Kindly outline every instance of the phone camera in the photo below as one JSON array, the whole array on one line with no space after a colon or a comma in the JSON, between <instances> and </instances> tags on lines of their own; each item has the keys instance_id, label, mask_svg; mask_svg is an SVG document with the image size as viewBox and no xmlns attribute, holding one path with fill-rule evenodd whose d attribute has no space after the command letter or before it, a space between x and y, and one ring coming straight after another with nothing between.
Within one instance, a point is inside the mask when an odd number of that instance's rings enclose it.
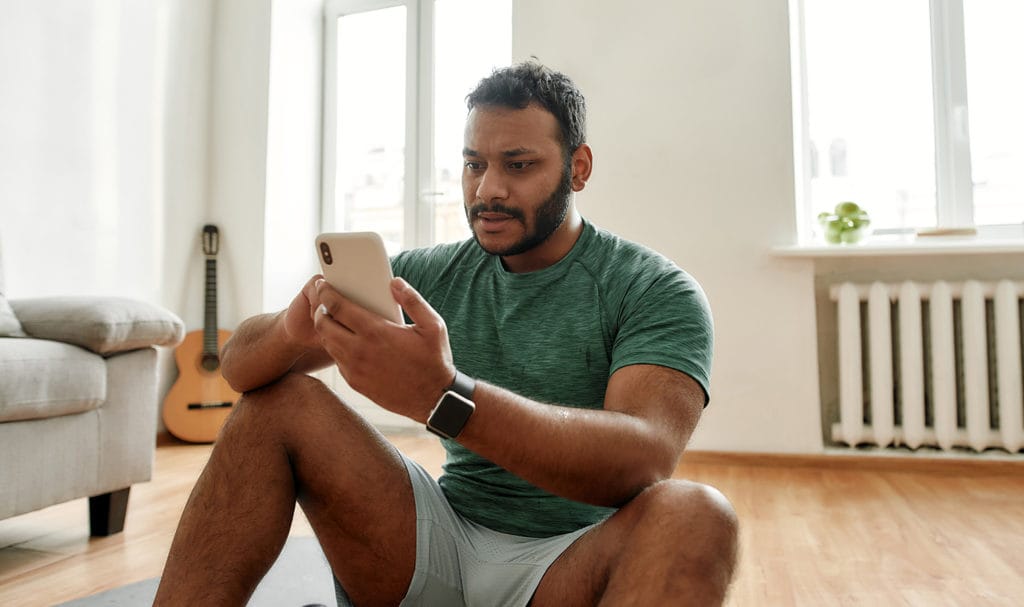
<instances>
[{"instance_id":1,"label":"phone camera","mask_svg":"<svg viewBox=\"0 0 1024 607\"><path fill-rule=\"evenodd\" d=\"M327 265L332 265L333 261L329 245L325 242L321 242L320 245L321 254L324 262Z\"/></svg>"}]
</instances>

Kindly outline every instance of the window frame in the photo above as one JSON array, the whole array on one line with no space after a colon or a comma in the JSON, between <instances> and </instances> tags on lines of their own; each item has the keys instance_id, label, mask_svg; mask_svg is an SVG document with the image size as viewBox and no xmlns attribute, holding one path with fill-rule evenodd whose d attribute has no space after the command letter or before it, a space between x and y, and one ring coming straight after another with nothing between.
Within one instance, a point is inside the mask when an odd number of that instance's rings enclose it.
<instances>
[{"instance_id":1,"label":"window frame","mask_svg":"<svg viewBox=\"0 0 1024 607\"><path fill-rule=\"evenodd\" d=\"M938 227L973 226L973 192L968 109L965 26L962 0L930 0L929 6L932 47L932 78L935 128L936 206Z\"/></svg>"},{"instance_id":2,"label":"window frame","mask_svg":"<svg viewBox=\"0 0 1024 607\"><path fill-rule=\"evenodd\" d=\"M433 58L434 0L325 0L323 19L324 50L323 63L323 100L321 202L321 229L336 225L336 195L338 67L338 21L343 16L402 6L406 6L406 34L405 169L403 203L403 250L432 243L434 227L432 203L433 192Z\"/></svg>"},{"instance_id":3,"label":"window frame","mask_svg":"<svg viewBox=\"0 0 1024 607\"><path fill-rule=\"evenodd\" d=\"M929 0L933 104L936 183L936 228L973 227L981 238L1019 238L1023 230L1019 224L975 225L968 103L965 22L963 0ZM791 58L791 72L793 76L794 169L798 243L812 245L815 241L816 223L811 196L811 151L804 10L805 0L790 0ZM930 226L877 229L874 234L912 234L918 229Z\"/></svg>"}]
</instances>

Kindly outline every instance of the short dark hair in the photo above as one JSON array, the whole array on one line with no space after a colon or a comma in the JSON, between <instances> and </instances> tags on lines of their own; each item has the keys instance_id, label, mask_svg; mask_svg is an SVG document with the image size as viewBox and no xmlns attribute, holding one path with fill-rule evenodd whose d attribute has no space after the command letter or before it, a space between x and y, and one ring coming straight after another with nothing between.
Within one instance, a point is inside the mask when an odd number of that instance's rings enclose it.
<instances>
[{"instance_id":1,"label":"short dark hair","mask_svg":"<svg viewBox=\"0 0 1024 607\"><path fill-rule=\"evenodd\" d=\"M567 156L572 154L586 139L586 105L584 96L569 77L532 60L507 67L494 70L491 75L481 80L476 87L466 98L468 109L471 110L479 106L494 106L515 109L524 109L532 103L536 103L554 115L560 127L563 145Z\"/></svg>"}]
</instances>

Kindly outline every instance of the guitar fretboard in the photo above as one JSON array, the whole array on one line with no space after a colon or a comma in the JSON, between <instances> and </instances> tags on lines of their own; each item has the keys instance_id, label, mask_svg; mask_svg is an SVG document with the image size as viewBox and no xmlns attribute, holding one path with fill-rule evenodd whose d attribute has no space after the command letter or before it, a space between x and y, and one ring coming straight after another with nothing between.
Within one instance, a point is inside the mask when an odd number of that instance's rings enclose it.
<instances>
[{"instance_id":1,"label":"guitar fretboard","mask_svg":"<svg viewBox=\"0 0 1024 607\"><path fill-rule=\"evenodd\" d=\"M205 306L205 315L203 349L204 354L217 356L218 351L217 340L218 336L217 325L216 260L209 257L206 261Z\"/></svg>"}]
</instances>

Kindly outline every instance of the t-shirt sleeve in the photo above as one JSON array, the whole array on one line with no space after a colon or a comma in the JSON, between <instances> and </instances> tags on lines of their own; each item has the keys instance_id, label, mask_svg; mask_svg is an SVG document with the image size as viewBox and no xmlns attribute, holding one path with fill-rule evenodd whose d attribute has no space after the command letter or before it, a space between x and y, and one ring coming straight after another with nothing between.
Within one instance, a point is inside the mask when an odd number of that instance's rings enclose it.
<instances>
[{"instance_id":1,"label":"t-shirt sleeve","mask_svg":"<svg viewBox=\"0 0 1024 607\"><path fill-rule=\"evenodd\" d=\"M416 250L408 250L399 253L391 258L391 266L393 275L397 277L401 277L415 287L417 283L421 283L419 275L417 260L422 261L424 254Z\"/></svg>"},{"instance_id":2,"label":"t-shirt sleeve","mask_svg":"<svg viewBox=\"0 0 1024 607\"><path fill-rule=\"evenodd\" d=\"M705 405L710 401L710 375L713 353L713 322L709 303L700 285L689 275L673 265L646 277L643 273L632 283L625 293L618 320L618 326L613 345L610 373L631 364L651 364L663 366L683 372L695 379L705 392Z\"/></svg>"}]
</instances>

